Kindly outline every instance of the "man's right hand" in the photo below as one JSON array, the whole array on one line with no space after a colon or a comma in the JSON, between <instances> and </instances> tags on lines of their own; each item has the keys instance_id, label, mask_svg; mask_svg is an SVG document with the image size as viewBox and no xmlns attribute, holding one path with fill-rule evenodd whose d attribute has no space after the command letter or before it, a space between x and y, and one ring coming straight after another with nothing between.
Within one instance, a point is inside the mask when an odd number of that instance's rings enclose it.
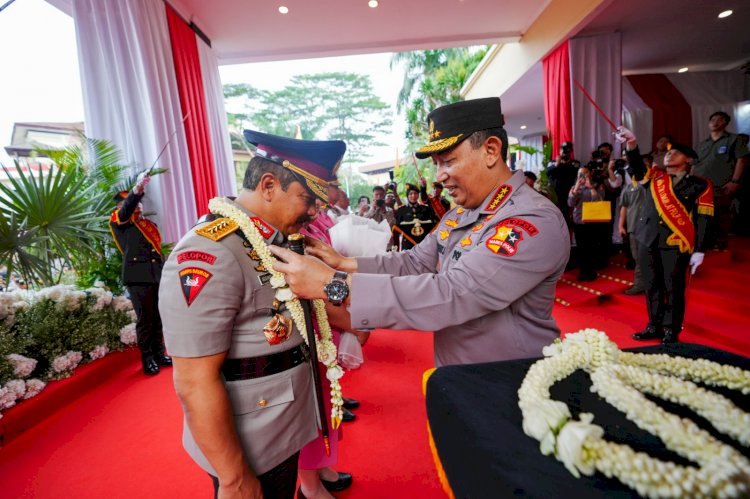
<instances>
[{"instance_id":1,"label":"man's right hand","mask_svg":"<svg viewBox=\"0 0 750 499\"><path fill-rule=\"evenodd\" d=\"M222 485L220 481L217 497L219 499L263 499L263 493L259 480L248 471L240 480L238 483L233 483Z\"/></svg>"},{"instance_id":2,"label":"man's right hand","mask_svg":"<svg viewBox=\"0 0 750 499\"><path fill-rule=\"evenodd\" d=\"M626 142L628 149L634 149L637 142L636 138L633 132L623 126L618 126L615 135L616 139L621 143Z\"/></svg>"},{"instance_id":3,"label":"man's right hand","mask_svg":"<svg viewBox=\"0 0 750 499\"><path fill-rule=\"evenodd\" d=\"M133 190L136 194L141 194L144 192L145 188L149 183L151 179L147 171L143 171L137 178L136 183Z\"/></svg>"}]
</instances>

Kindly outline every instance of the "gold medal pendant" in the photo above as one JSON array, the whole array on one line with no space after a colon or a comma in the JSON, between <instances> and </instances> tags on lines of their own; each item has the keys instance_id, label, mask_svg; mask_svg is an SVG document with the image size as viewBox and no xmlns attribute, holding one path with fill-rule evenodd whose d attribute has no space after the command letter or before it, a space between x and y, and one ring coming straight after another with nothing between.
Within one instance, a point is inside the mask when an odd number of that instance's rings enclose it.
<instances>
[{"instance_id":1,"label":"gold medal pendant","mask_svg":"<svg viewBox=\"0 0 750 499\"><path fill-rule=\"evenodd\" d=\"M264 327L263 330L265 337L270 345L277 345L289 339L292 331L292 322L291 318L285 316L280 313L276 313Z\"/></svg>"},{"instance_id":2,"label":"gold medal pendant","mask_svg":"<svg viewBox=\"0 0 750 499\"><path fill-rule=\"evenodd\" d=\"M417 220L415 220L414 226L411 230L411 235L416 236L420 236L424 234L424 230L421 225L421 223Z\"/></svg>"}]
</instances>

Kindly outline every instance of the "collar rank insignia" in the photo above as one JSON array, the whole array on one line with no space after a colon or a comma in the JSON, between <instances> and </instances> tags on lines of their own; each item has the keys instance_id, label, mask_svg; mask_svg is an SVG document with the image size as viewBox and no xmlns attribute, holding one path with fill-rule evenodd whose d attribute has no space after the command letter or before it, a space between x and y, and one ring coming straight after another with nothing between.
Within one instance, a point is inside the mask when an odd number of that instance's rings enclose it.
<instances>
[{"instance_id":1,"label":"collar rank insignia","mask_svg":"<svg viewBox=\"0 0 750 499\"><path fill-rule=\"evenodd\" d=\"M461 247L465 247L470 245L472 244L471 235L468 235L468 236L461 240L460 243Z\"/></svg>"},{"instance_id":2,"label":"collar rank insignia","mask_svg":"<svg viewBox=\"0 0 750 499\"><path fill-rule=\"evenodd\" d=\"M203 269L195 267L191 267L180 270L179 274L182 291L188 307L192 304L207 283L212 277L211 273Z\"/></svg>"},{"instance_id":3,"label":"collar rank insignia","mask_svg":"<svg viewBox=\"0 0 750 499\"><path fill-rule=\"evenodd\" d=\"M239 224L228 218L218 218L212 222L194 230L197 234L210 239L214 241L218 241L233 233L239 229Z\"/></svg>"},{"instance_id":4,"label":"collar rank insignia","mask_svg":"<svg viewBox=\"0 0 750 499\"><path fill-rule=\"evenodd\" d=\"M456 213L457 214L461 214L466 210L462 207L458 207L460 208L457 208Z\"/></svg>"},{"instance_id":5,"label":"collar rank insignia","mask_svg":"<svg viewBox=\"0 0 750 499\"><path fill-rule=\"evenodd\" d=\"M484 226L485 225L484 223L480 223L472 228L473 233L474 232L477 232L481 230Z\"/></svg>"},{"instance_id":6,"label":"collar rank insignia","mask_svg":"<svg viewBox=\"0 0 750 499\"><path fill-rule=\"evenodd\" d=\"M524 240L523 233L524 231L532 237L536 236L539 232L537 228L532 224L522 219L514 218L509 218L502 221L495 226L496 230L495 234L490 237L486 243L487 248L494 253L502 256L511 257L516 254L520 241Z\"/></svg>"},{"instance_id":7,"label":"collar rank insignia","mask_svg":"<svg viewBox=\"0 0 750 499\"><path fill-rule=\"evenodd\" d=\"M512 191L512 187L504 183L503 185L499 187L494 196L492 200L485 206L484 211L493 211L497 210L506 198Z\"/></svg>"},{"instance_id":8,"label":"collar rank insignia","mask_svg":"<svg viewBox=\"0 0 750 499\"><path fill-rule=\"evenodd\" d=\"M449 234L449 231L444 229L443 229L439 231L439 234L440 240L444 240L448 238Z\"/></svg>"},{"instance_id":9,"label":"collar rank insignia","mask_svg":"<svg viewBox=\"0 0 750 499\"><path fill-rule=\"evenodd\" d=\"M446 219L445 221L445 225L449 227L454 228L458 225L458 221L455 219Z\"/></svg>"},{"instance_id":10,"label":"collar rank insignia","mask_svg":"<svg viewBox=\"0 0 750 499\"><path fill-rule=\"evenodd\" d=\"M275 230L268 224L261 219L257 217L250 217L251 220L264 238L265 239L269 239L274 234Z\"/></svg>"}]
</instances>

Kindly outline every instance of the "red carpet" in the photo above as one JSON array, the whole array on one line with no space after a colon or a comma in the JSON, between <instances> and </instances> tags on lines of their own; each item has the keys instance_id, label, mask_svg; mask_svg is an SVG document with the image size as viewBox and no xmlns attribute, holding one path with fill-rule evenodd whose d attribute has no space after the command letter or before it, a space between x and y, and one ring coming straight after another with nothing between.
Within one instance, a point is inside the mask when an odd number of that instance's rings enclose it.
<instances>
[{"instance_id":1,"label":"red carpet","mask_svg":"<svg viewBox=\"0 0 750 499\"><path fill-rule=\"evenodd\" d=\"M52 384L38 397L7 411L0 423L9 439L0 450L0 496L12 498L195 498L211 497L210 481L181 450L181 410L173 390L169 370L153 378L146 378L138 371L138 356L132 351L104 358L105 367L85 366L72 379ZM366 363L344 379L345 394L363 402L357 412L358 422L346 425L339 468L354 473L355 485L337 497L380 498L443 497L427 443L424 401L421 392L421 373L432 365L431 334L414 332L376 331L365 349ZM704 344L750 356L750 316L747 312L750 277L750 239L733 239L731 254L711 252L690 285L685 327L681 340ZM553 312L564 334L587 326L604 330L623 348L639 345L629 335L646 325L645 296L628 296L621 293L629 278L631 273L615 265L600 272L608 276L586 284L593 292L565 283L558 285L560 299ZM60 410L53 410L63 398L75 400ZM72 397L72 386L79 392L78 398ZM27 418L38 418L37 425Z\"/></svg>"}]
</instances>

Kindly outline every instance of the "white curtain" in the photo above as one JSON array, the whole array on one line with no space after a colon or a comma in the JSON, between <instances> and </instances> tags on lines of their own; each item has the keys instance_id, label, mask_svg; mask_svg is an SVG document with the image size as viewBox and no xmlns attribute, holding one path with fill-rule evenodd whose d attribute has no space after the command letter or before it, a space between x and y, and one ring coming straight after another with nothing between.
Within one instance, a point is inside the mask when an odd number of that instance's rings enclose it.
<instances>
[{"instance_id":1,"label":"white curtain","mask_svg":"<svg viewBox=\"0 0 750 499\"><path fill-rule=\"evenodd\" d=\"M618 125L617 121L621 113L622 104L621 91L621 39L620 32L587 37L574 38L569 41L569 50L571 70L571 93L574 145L576 158L584 163L589 160L591 152L602 142L611 142L615 147L615 154L619 154L619 146L613 139L613 129L599 114L594 106L577 86L574 81L578 81L606 115Z\"/></svg>"},{"instance_id":2,"label":"white curtain","mask_svg":"<svg viewBox=\"0 0 750 499\"><path fill-rule=\"evenodd\" d=\"M520 141L520 145L534 147L538 152L538 153L531 155L524 152L521 153L521 159L523 162L523 170L537 173L546 165L542 165L543 155L543 135L532 135L523 137Z\"/></svg>"},{"instance_id":3,"label":"white curtain","mask_svg":"<svg viewBox=\"0 0 750 499\"><path fill-rule=\"evenodd\" d=\"M204 85L206 104L206 110L217 182L217 194L222 195L237 195L237 185L235 177L231 146L227 124L227 117L224 102L223 90L218 69L218 60L213 51L200 37L196 38L200 59L202 76Z\"/></svg>"},{"instance_id":4,"label":"white curtain","mask_svg":"<svg viewBox=\"0 0 750 499\"><path fill-rule=\"evenodd\" d=\"M196 214L189 160L183 126L164 5L162 0L72 0L73 14L76 28L84 102L86 132L88 136L111 141L122 150L134 173L150 167L164 146L169 143L156 166L169 168L169 173L156 176L147 190L144 206L146 211L155 211L165 243L177 241L195 222Z\"/></svg>"},{"instance_id":5,"label":"white curtain","mask_svg":"<svg viewBox=\"0 0 750 499\"><path fill-rule=\"evenodd\" d=\"M724 111L733 118L727 130L742 131L743 124L747 133L747 125L743 123L740 102L750 99L750 95L747 88L749 77L736 70L731 71L693 72L668 74L667 78L673 83L691 106L693 144L696 145L709 136L708 120L710 115L717 111Z\"/></svg>"},{"instance_id":6,"label":"white curtain","mask_svg":"<svg viewBox=\"0 0 750 499\"><path fill-rule=\"evenodd\" d=\"M653 111L640 97L634 89L626 77L622 77L622 90L623 108L622 119L623 125L632 131L638 139L640 151L644 154L650 152L652 148L651 146L653 129Z\"/></svg>"}]
</instances>

